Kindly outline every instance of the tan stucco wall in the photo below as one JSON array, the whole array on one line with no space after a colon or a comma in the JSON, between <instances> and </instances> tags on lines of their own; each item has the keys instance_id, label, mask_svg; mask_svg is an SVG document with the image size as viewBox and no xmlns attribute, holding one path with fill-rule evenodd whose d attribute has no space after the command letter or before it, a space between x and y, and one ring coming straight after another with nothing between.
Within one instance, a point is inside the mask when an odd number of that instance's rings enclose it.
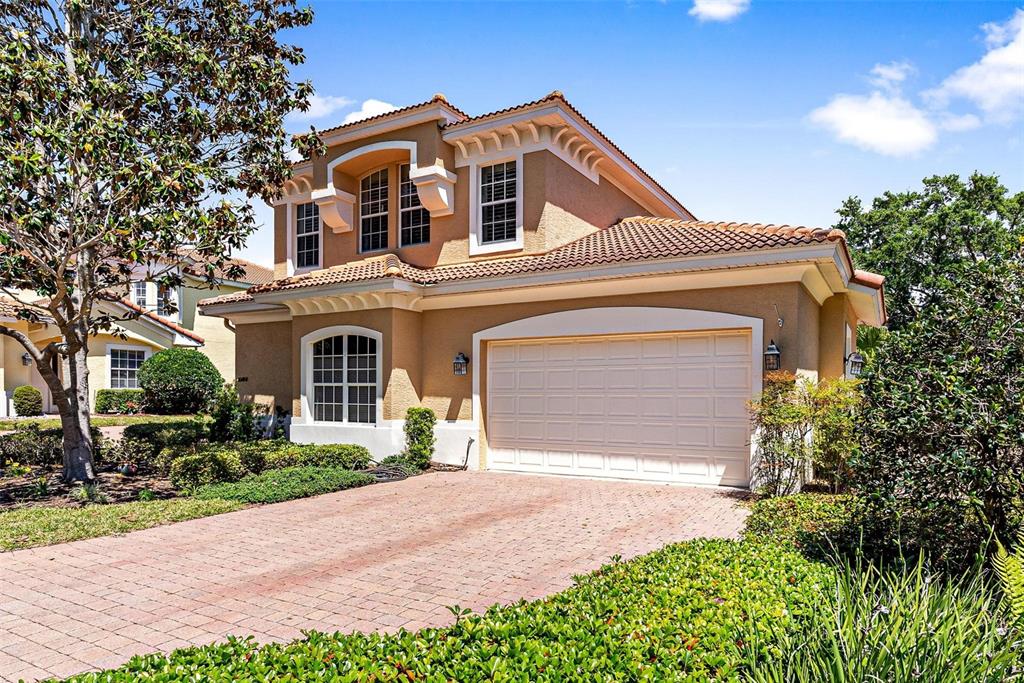
<instances>
[{"instance_id":1,"label":"tan stucco wall","mask_svg":"<svg viewBox=\"0 0 1024 683\"><path fill-rule=\"evenodd\" d=\"M453 215L431 218L431 238L430 243L399 248L399 164L408 162L404 151L378 151L348 162L334 172L334 186L358 196L360 177L385 167L389 174L389 248L370 254L395 253L408 263L425 266L469 260L470 194L473 179L468 167L454 168L455 148L443 141L436 123L427 123L331 147L327 155L314 161L314 187L326 186L326 165L348 151L377 142L399 140L416 142L418 165L437 163L456 175ZM523 158L523 191L524 249L510 254L543 252L601 228L607 227L624 217L648 214L643 208L604 178L596 185L549 151L526 153ZM354 228L338 234L323 225L322 268L367 257L359 251L359 209L357 201L354 213ZM288 232L287 206L275 207L275 277L285 277L287 270ZM494 258L487 255L476 258Z\"/></svg>"},{"instance_id":2,"label":"tan stucco wall","mask_svg":"<svg viewBox=\"0 0 1024 683\"><path fill-rule=\"evenodd\" d=\"M242 342L236 346L236 376L238 390L242 398L273 407L279 405L288 411L292 408L292 373L293 361L291 333L291 321L237 325L236 334Z\"/></svg>"},{"instance_id":3,"label":"tan stucco wall","mask_svg":"<svg viewBox=\"0 0 1024 683\"><path fill-rule=\"evenodd\" d=\"M759 317L764 321L765 344L772 337L781 348L784 369L814 376L820 365L819 353L835 353L820 343L818 306L800 284L782 284L590 298L414 312L397 309L382 309L297 317L291 322L241 326L245 343L238 350L239 374L248 375L251 386L260 386L260 391L249 392L270 394L283 406L284 386L288 384L293 413L298 415L300 387L300 340L304 334L334 325L354 325L379 331L383 334L382 365L385 386L384 419L401 419L408 407L419 404L433 409L442 420L470 419L472 410L472 375L486 367L485 358L472 358L468 376L454 376L451 361L458 352L473 356L472 333L511 321L559 311L612 306L647 306L696 309ZM288 382L284 383L281 360L288 357L292 358ZM486 380L481 378L481 397L486 396ZM785 324L779 329L775 305ZM284 342L284 332L290 325L290 341Z\"/></svg>"},{"instance_id":4,"label":"tan stucco wall","mask_svg":"<svg viewBox=\"0 0 1024 683\"><path fill-rule=\"evenodd\" d=\"M852 345L851 351L856 349L856 334L857 318L846 294L836 294L825 301L820 308L819 342L820 348L819 372L821 378L838 377L845 374L846 325L849 325L852 331Z\"/></svg>"}]
</instances>

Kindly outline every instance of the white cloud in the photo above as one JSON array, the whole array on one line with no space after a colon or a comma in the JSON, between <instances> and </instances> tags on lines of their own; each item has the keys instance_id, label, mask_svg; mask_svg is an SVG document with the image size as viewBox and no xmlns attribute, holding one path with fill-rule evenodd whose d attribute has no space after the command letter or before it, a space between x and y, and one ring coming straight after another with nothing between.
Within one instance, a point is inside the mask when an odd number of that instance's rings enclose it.
<instances>
[{"instance_id":1,"label":"white cloud","mask_svg":"<svg viewBox=\"0 0 1024 683\"><path fill-rule=\"evenodd\" d=\"M1010 19L1002 24L990 23L982 26L989 50L978 62L959 69L947 78L936 88L924 93L926 100L936 108L945 108L952 99L965 99L983 112L988 120L1000 123L1008 123L1024 115L1024 10L1018 9Z\"/></svg>"},{"instance_id":2,"label":"white cloud","mask_svg":"<svg viewBox=\"0 0 1024 683\"><path fill-rule=\"evenodd\" d=\"M916 70L910 62L903 61L901 62L892 62L888 64L877 64L872 68L869 80L875 86L891 92L895 92L899 90L902 84L910 74L914 74Z\"/></svg>"},{"instance_id":3,"label":"white cloud","mask_svg":"<svg viewBox=\"0 0 1024 683\"><path fill-rule=\"evenodd\" d=\"M395 105L375 99L367 99L362 104L361 108L357 111L351 112L345 116L342 123L347 124L389 112L398 108Z\"/></svg>"},{"instance_id":4,"label":"white cloud","mask_svg":"<svg viewBox=\"0 0 1024 683\"><path fill-rule=\"evenodd\" d=\"M898 94L886 94L876 91L867 96L839 94L827 104L810 113L810 121L829 130L841 141L846 142L867 150L890 156L903 156L915 154L931 146L937 140L937 127L925 113Z\"/></svg>"},{"instance_id":5,"label":"white cloud","mask_svg":"<svg viewBox=\"0 0 1024 683\"><path fill-rule=\"evenodd\" d=\"M335 96L323 96L314 94L310 97L309 106L306 112L298 111L294 111L289 114L289 118L296 122L310 121L320 119L330 115L339 110L348 107L355 102L347 97Z\"/></svg>"},{"instance_id":6,"label":"white cloud","mask_svg":"<svg viewBox=\"0 0 1024 683\"><path fill-rule=\"evenodd\" d=\"M948 114L943 114L939 119L938 126L946 131L955 132L961 132L976 129L982 125L981 120L973 114L958 115Z\"/></svg>"},{"instance_id":7,"label":"white cloud","mask_svg":"<svg viewBox=\"0 0 1024 683\"><path fill-rule=\"evenodd\" d=\"M693 7L689 10L689 14L696 17L701 21L728 21L733 19L748 10L750 5L750 0L694 0Z\"/></svg>"}]
</instances>

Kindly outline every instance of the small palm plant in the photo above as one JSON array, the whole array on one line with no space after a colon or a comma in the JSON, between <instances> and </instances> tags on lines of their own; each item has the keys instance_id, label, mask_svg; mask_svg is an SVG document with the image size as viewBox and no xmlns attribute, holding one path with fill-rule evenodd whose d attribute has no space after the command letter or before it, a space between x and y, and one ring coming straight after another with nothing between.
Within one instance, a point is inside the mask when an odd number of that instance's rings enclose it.
<instances>
[{"instance_id":1,"label":"small palm plant","mask_svg":"<svg viewBox=\"0 0 1024 683\"><path fill-rule=\"evenodd\" d=\"M1002 586L1005 603L1012 619L1017 620L1024 619L1024 526L1018 532L1015 550L1012 554L997 540L997 551L993 561L994 565Z\"/></svg>"}]
</instances>

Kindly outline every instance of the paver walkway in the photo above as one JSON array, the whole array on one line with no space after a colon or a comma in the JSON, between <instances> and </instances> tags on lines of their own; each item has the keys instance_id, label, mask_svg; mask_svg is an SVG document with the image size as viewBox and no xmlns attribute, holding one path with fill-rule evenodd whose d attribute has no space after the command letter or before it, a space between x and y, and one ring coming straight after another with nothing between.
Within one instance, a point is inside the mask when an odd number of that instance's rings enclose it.
<instances>
[{"instance_id":1,"label":"paver walkway","mask_svg":"<svg viewBox=\"0 0 1024 683\"><path fill-rule=\"evenodd\" d=\"M537 598L570 587L572 575L594 570L616 553L628 559L674 541L703 536L735 536L746 516L733 494L723 490L477 472L432 473L403 481L231 513L112 537L0 554L0 679L36 678L120 665L134 654L209 643L229 635L253 635L260 641L296 639L302 629L341 631L408 628L451 623L447 604L481 610L494 603Z\"/></svg>"}]
</instances>

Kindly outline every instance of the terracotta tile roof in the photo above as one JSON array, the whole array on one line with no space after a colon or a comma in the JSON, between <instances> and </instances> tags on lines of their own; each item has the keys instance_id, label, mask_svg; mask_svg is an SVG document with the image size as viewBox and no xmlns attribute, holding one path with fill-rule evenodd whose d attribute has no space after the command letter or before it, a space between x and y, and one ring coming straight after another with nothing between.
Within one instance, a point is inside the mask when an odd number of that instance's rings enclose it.
<instances>
[{"instance_id":1,"label":"terracotta tile roof","mask_svg":"<svg viewBox=\"0 0 1024 683\"><path fill-rule=\"evenodd\" d=\"M488 259L422 268L406 264L392 253L278 280L266 285L253 286L249 291L201 301L202 306L250 301L259 293L285 291L396 277L424 285L456 281L575 269L619 263L653 261L705 255L776 249L831 241L845 244L845 235L838 230L742 223L707 222L649 217L633 217L542 254Z\"/></svg>"},{"instance_id":2,"label":"terracotta tile roof","mask_svg":"<svg viewBox=\"0 0 1024 683\"><path fill-rule=\"evenodd\" d=\"M214 276L219 279L256 285L270 283L274 278L274 273L272 269L238 258L225 259L223 266L214 269ZM182 249L178 252L184 257L203 264L209 263L209 259L204 255L192 249ZM236 264L245 270L245 275L241 278L235 278L227 275L227 268ZM205 276L202 268L186 268L186 271L199 276Z\"/></svg>"},{"instance_id":3,"label":"terracotta tile roof","mask_svg":"<svg viewBox=\"0 0 1024 683\"><path fill-rule=\"evenodd\" d=\"M11 299L4 297L0 297L0 318L17 318L19 311L23 308L21 304Z\"/></svg>"},{"instance_id":4,"label":"terracotta tile roof","mask_svg":"<svg viewBox=\"0 0 1024 683\"><path fill-rule=\"evenodd\" d=\"M455 114L463 118L468 118L467 114L450 103L443 94L437 93L429 100L400 108L387 112L348 123L317 131L319 135L329 134L339 130L352 127L372 121L377 121L390 118L416 110L437 103L441 103Z\"/></svg>"},{"instance_id":5,"label":"terracotta tile roof","mask_svg":"<svg viewBox=\"0 0 1024 683\"><path fill-rule=\"evenodd\" d=\"M204 339L192 331L187 329L168 319L158 315L151 311L145 309L126 299L119 299L117 303L135 312L140 314L140 317L145 317L201 344L205 343Z\"/></svg>"},{"instance_id":6,"label":"terracotta tile roof","mask_svg":"<svg viewBox=\"0 0 1024 683\"><path fill-rule=\"evenodd\" d=\"M559 101L577 116L588 126L607 144L619 153L630 164L646 178L680 206L691 216L694 215L654 178L648 173L595 125L579 110L567 100L561 91L555 90L540 99L465 119L445 126L445 130L453 130L507 114L529 109L553 101Z\"/></svg>"},{"instance_id":7,"label":"terracotta tile roof","mask_svg":"<svg viewBox=\"0 0 1024 683\"><path fill-rule=\"evenodd\" d=\"M876 289L882 289L885 278L881 275L858 269L854 271L853 277L853 281L859 284Z\"/></svg>"}]
</instances>

